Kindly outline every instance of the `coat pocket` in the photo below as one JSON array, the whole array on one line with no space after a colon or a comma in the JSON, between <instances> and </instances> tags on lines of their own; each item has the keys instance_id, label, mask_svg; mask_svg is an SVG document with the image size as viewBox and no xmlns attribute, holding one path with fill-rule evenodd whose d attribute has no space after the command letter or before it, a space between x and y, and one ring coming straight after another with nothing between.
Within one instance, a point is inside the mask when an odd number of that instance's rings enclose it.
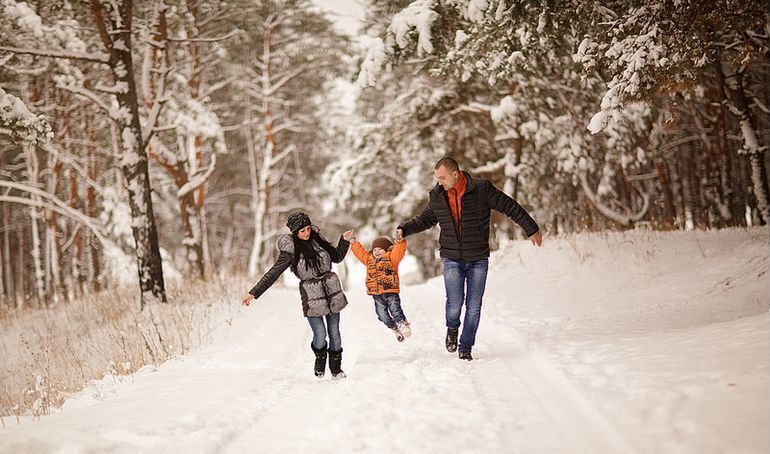
<instances>
[{"instance_id":1,"label":"coat pocket","mask_svg":"<svg viewBox=\"0 0 770 454\"><path fill-rule=\"evenodd\" d=\"M330 272L325 275L323 282L324 292L329 304L329 308L332 313L338 313L347 306L348 302L342 290L342 286L339 278L337 274L333 272Z\"/></svg>"}]
</instances>

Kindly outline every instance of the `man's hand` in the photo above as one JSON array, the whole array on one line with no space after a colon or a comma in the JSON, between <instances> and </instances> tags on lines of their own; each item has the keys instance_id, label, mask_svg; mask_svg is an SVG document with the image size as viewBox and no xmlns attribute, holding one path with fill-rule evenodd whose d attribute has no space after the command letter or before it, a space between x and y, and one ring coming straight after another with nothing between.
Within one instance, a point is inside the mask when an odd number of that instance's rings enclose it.
<instances>
[{"instance_id":1,"label":"man's hand","mask_svg":"<svg viewBox=\"0 0 770 454\"><path fill-rule=\"evenodd\" d=\"M539 247L541 247L543 239L542 235L540 231L538 231L530 237L529 238L533 245Z\"/></svg>"},{"instance_id":2,"label":"man's hand","mask_svg":"<svg viewBox=\"0 0 770 454\"><path fill-rule=\"evenodd\" d=\"M356 240L355 230L351 229L344 232L343 237L346 241L351 242L355 242Z\"/></svg>"},{"instance_id":3,"label":"man's hand","mask_svg":"<svg viewBox=\"0 0 770 454\"><path fill-rule=\"evenodd\" d=\"M254 298L252 294L248 293L247 296L244 296L242 302L243 305L245 306L249 306L253 298Z\"/></svg>"},{"instance_id":4,"label":"man's hand","mask_svg":"<svg viewBox=\"0 0 770 454\"><path fill-rule=\"evenodd\" d=\"M398 242L402 241L404 239L403 237L403 233L402 229L398 228L394 231L393 235L394 239Z\"/></svg>"}]
</instances>

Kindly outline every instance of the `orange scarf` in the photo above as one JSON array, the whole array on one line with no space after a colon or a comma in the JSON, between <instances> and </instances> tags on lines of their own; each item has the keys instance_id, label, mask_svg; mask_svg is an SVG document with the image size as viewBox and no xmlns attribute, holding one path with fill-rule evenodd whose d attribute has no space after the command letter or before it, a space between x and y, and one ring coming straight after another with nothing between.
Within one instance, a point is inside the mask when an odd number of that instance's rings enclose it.
<instances>
[{"instance_id":1,"label":"orange scarf","mask_svg":"<svg viewBox=\"0 0 770 454\"><path fill-rule=\"evenodd\" d=\"M448 192L448 200L451 213L455 220L459 230L461 227L460 220L462 208L461 200L467 186L467 180L463 172L460 172L460 176L455 184Z\"/></svg>"}]
</instances>

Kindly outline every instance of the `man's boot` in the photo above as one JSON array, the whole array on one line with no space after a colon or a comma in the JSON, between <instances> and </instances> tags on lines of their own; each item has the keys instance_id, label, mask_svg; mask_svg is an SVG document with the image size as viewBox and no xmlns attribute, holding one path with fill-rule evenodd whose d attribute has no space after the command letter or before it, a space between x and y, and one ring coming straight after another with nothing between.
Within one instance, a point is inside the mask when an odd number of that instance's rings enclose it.
<instances>
[{"instance_id":1,"label":"man's boot","mask_svg":"<svg viewBox=\"0 0 770 454\"><path fill-rule=\"evenodd\" d=\"M459 328L448 328L446 336L445 345L448 352L455 352L457 349L458 334Z\"/></svg>"},{"instance_id":2,"label":"man's boot","mask_svg":"<svg viewBox=\"0 0 770 454\"><path fill-rule=\"evenodd\" d=\"M311 347L315 355L315 360L314 371L316 377L323 377L325 373L326 364L327 356L327 346L325 346L320 349L316 349L311 342Z\"/></svg>"},{"instance_id":3,"label":"man's boot","mask_svg":"<svg viewBox=\"0 0 770 454\"><path fill-rule=\"evenodd\" d=\"M333 378L345 378L346 374L342 371L341 366L342 348L338 351L329 350L329 368L331 372Z\"/></svg>"}]
</instances>

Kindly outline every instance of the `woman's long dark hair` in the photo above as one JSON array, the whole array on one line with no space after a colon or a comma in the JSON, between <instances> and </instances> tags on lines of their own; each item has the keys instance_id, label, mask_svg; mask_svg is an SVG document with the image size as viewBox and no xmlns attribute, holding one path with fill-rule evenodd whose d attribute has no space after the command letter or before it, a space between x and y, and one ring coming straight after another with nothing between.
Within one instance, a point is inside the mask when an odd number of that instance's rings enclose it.
<instances>
[{"instance_id":1,"label":"woman's long dark hair","mask_svg":"<svg viewBox=\"0 0 770 454\"><path fill-rule=\"evenodd\" d=\"M297 267L301 256L305 262L308 268L313 269L316 273L320 272L321 258L318 252L313 245L313 241L317 242L321 247L329 253L330 257L334 257L335 251L335 247L322 237L315 230L311 230L310 239L306 241L299 238L296 233L292 235L294 246L294 253L291 268L292 272L297 276Z\"/></svg>"}]
</instances>

